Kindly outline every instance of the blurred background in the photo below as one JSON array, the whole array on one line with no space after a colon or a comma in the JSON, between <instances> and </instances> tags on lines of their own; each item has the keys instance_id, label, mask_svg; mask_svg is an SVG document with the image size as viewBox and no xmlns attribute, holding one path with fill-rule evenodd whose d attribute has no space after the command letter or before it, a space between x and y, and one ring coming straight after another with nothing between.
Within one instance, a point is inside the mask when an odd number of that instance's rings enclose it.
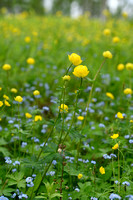
<instances>
[{"instance_id":1,"label":"blurred background","mask_svg":"<svg viewBox=\"0 0 133 200\"><path fill-rule=\"evenodd\" d=\"M67 15L65 16L77 17L84 14L84 13L88 11L90 13L91 17L102 17L102 13L105 9L109 11L113 15L118 17L121 16L122 11L123 12L127 12L129 16L133 16L133 0L0 0L0 8L3 13L5 12L10 13L19 13L25 11L26 11L40 15L55 14L60 10L60 14Z\"/></svg>"}]
</instances>

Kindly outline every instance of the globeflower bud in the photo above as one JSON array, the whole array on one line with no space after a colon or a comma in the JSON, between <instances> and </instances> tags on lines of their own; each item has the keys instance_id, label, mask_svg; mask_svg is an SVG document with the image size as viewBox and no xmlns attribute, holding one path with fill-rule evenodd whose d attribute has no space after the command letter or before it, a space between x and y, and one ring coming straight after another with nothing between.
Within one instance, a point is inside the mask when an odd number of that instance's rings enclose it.
<instances>
[{"instance_id":1,"label":"globeflower bud","mask_svg":"<svg viewBox=\"0 0 133 200\"><path fill-rule=\"evenodd\" d=\"M69 61L73 63L72 64L76 66L82 63L81 57L77 54L75 53L70 54L72 55L68 55Z\"/></svg>"},{"instance_id":2,"label":"globeflower bud","mask_svg":"<svg viewBox=\"0 0 133 200\"><path fill-rule=\"evenodd\" d=\"M70 79L71 79L69 75L66 75L61 78L65 81L70 81Z\"/></svg>"},{"instance_id":3,"label":"globeflower bud","mask_svg":"<svg viewBox=\"0 0 133 200\"><path fill-rule=\"evenodd\" d=\"M105 51L104 53L103 51L103 56L106 58L112 59L112 55L110 51Z\"/></svg>"},{"instance_id":4,"label":"globeflower bud","mask_svg":"<svg viewBox=\"0 0 133 200\"><path fill-rule=\"evenodd\" d=\"M3 70L7 71L11 69L11 65L7 64L4 64L2 68L3 68Z\"/></svg>"}]
</instances>

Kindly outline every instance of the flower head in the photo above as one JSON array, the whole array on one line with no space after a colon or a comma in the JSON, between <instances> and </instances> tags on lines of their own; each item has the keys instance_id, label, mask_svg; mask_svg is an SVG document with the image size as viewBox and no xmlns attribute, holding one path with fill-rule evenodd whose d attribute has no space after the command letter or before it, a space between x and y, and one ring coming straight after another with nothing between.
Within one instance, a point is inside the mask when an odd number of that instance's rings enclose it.
<instances>
[{"instance_id":1,"label":"flower head","mask_svg":"<svg viewBox=\"0 0 133 200\"><path fill-rule=\"evenodd\" d=\"M42 121L42 116L40 115L36 115L34 119L35 123L37 121Z\"/></svg>"},{"instance_id":2,"label":"flower head","mask_svg":"<svg viewBox=\"0 0 133 200\"><path fill-rule=\"evenodd\" d=\"M34 96L40 95L40 92L37 90L36 89L33 93Z\"/></svg>"},{"instance_id":3,"label":"flower head","mask_svg":"<svg viewBox=\"0 0 133 200\"><path fill-rule=\"evenodd\" d=\"M4 99L9 100L9 97L8 96L4 94L3 97Z\"/></svg>"},{"instance_id":4,"label":"flower head","mask_svg":"<svg viewBox=\"0 0 133 200\"><path fill-rule=\"evenodd\" d=\"M25 117L27 118L31 118L33 116L29 113L25 113Z\"/></svg>"},{"instance_id":5,"label":"flower head","mask_svg":"<svg viewBox=\"0 0 133 200\"><path fill-rule=\"evenodd\" d=\"M81 121L85 119L84 118L83 116L78 116L77 119Z\"/></svg>"},{"instance_id":6,"label":"flower head","mask_svg":"<svg viewBox=\"0 0 133 200\"><path fill-rule=\"evenodd\" d=\"M114 150L118 149L119 148L119 144L117 143L111 148Z\"/></svg>"},{"instance_id":7,"label":"flower head","mask_svg":"<svg viewBox=\"0 0 133 200\"><path fill-rule=\"evenodd\" d=\"M82 65L78 65L78 66L74 68L73 74L77 77L82 78L86 77L89 73L88 68L87 67Z\"/></svg>"},{"instance_id":8,"label":"flower head","mask_svg":"<svg viewBox=\"0 0 133 200\"><path fill-rule=\"evenodd\" d=\"M3 102L1 100L0 102L0 107L4 106L3 105Z\"/></svg>"},{"instance_id":9,"label":"flower head","mask_svg":"<svg viewBox=\"0 0 133 200\"><path fill-rule=\"evenodd\" d=\"M105 174L105 170L102 165L99 169L99 170L101 174Z\"/></svg>"},{"instance_id":10,"label":"flower head","mask_svg":"<svg viewBox=\"0 0 133 200\"><path fill-rule=\"evenodd\" d=\"M118 43L120 40L120 38L118 37L113 37L113 41L112 39L113 43Z\"/></svg>"},{"instance_id":11,"label":"flower head","mask_svg":"<svg viewBox=\"0 0 133 200\"><path fill-rule=\"evenodd\" d=\"M60 112L64 112L62 111L68 112L68 106L64 104L60 104L62 105L60 106L59 107Z\"/></svg>"},{"instance_id":12,"label":"flower head","mask_svg":"<svg viewBox=\"0 0 133 200\"><path fill-rule=\"evenodd\" d=\"M24 39L26 43L28 43L32 40L31 39L28 35L27 37L24 38L26 39Z\"/></svg>"},{"instance_id":13,"label":"flower head","mask_svg":"<svg viewBox=\"0 0 133 200\"><path fill-rule=\"evenodd\" d=\"M107 92L106 95L108 97L112 99L113 100L114 99L114 95L111 93Z\"/></svg>"},{"instance_id":14,"label":"flower head","mask_svg":"<svg viewBox=\"0 0 133 200\"><path fill-rule=\"evenodd\" d=\"M117 118L122 119L124 118L122 114L123 113L118 112L117 114Z\"/></svg>"},{"instance_id":15,"label":"flower head","mask_svg":"<svg viewBox=\"0 0 133 200\"><path fill-rule=\"evenodd\" d=\"M112 55L110 51L105 51L104 53L103 51L103 56L106 58L112 59Z\"/></svg>"},{"instance_id":16,"label":"flower head","mask_svg":"<svg viewBox=\"0 0 133 200\"><path fill-rule=\"evenodd\" d=\"M124 94L129 95L127 94L132 94L132 89L128 88L124 89Z\"/></svg>"},{"instance_id":17,"label":"flower head","mask_svg":"<svg viewBox=\"0 0 133 200\"><path fill-rule=\"evenodd\" d=\"M117 67L118 72L119 71L122 71L124 68L124 64L119 64Z\"/></svg>"},{"instance_id":18,"label":"flower head","mask_svg":"<svg viewBox=\"0 0 133 200\"><path fill-rule=\"evenodd\" d=\"M3 70L7 71L11 69L11 65L7 64L5 64L2 66Z\"/></svg>"},{"instance_id":19,"label":"flower head","mask_svg":"<svg viewBox=\"0 0 133 200\"><path fill-rule=\"evenodd\" d=\"M65 81L70 81L70 79L71 79L69 75L66 75L61 78Z\"/></svg>"},{"instance_id":20,"label":"flower head","mask_svg":"<svg viewBox=\"0 0 133 200\"><path fill-rule=\"evenodd\" d=\"M110 29L104 29L103 34L106 36L110 35L111 32Z\"/></svg>"},{"instance_id":21,"label":"flower head","mask_svg":"<svg viewBox=\"0 0 133 200\"><path fill-rule=\"evenodd\" d=\"M133 63L127 63L126 65L126 69L129 70L133 70Z\"/></svg>"},{"instance_id":22,"label":"flower head","mask_svg":"<svg viewBox=\"0 0 133 200\"><path fill-rule=\"evenodd\" d=\"M84 176L82 174L78 174L78 179L80 179Z\"/></svg>"},{"instance_id":23,"label":"flower head","mask_svg":"<svg viewBox=\"0 0 133 200\"><path fill-rule=\"evenodd\" d=\"M29 64L33 65L35 62L34 58L30 58L32 57L29 58L26 60L28 64Z\"/></svg>"},{"instance_id":24,"label":"flower head","mask_svg":"<svg viewBox=\"0 0 133 200\"><path fill-rule=\"evenodd\" d=\"M19 102L19 103L23 101L23 98L21 96L17 96L13 99L15 99L15 101Z\"/></svg>"},{"instance_id":25,"label":"flower head","mask_svg":"<svg viewBox=\"0 0 133 200\"><path fill-rule=\"evenodd\" d=\"M11 91L13 93L17 93L17 89L15 88L11 88L10 92Z\"/></svg>"},{"instance_id":26,"label":"flower head","mask_svg":"<svg viewBox=\"0 0 133 200\"><path fill-rule=\"evenodd\" d=\"M11 106L7 100L4 101L4 102L6 106L10 107Z\"/></svg>"},{"instance_id":27,"label":"flower head","mask_svg":"<svg viewBox=\"0 0 133 200\"><path fill-rule=\"evenodd\" d=\"M125 19L126 18L128 17L128 13L127 12L123 12L122 15Z\"/></svg>"},{"instance_id":28,"label":"flower head","mask_svg":"<svg viewBox=\"0 0 133 200\"><path fill-rule=\"evenodd\" d=\"M115 139L119 137L119 134L114 134L110 137L113 139Z\"/></svg>"},{"instance_id":29,"label":"flower head","mask_svg":"<svg viewBox=\"0 0 133 200\"><path fill-rule=\"evenodd\" d=\"M82 62L81 58L78 54L74 53L70 54L72 55L68 55L69 61L73 63L72 64L76 66L81 64Z\"/></svg>"}]
</instances>

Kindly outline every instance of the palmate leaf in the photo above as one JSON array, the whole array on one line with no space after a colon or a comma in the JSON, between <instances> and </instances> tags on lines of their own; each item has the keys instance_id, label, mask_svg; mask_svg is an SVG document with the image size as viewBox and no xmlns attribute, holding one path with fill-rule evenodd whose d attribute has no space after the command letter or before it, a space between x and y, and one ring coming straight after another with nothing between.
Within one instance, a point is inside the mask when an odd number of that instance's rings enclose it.
<instances>
[{"instance_id":1,"label":"palmate leaf","mask_svg":"<svg viewBox=\"0 0 133 200\"><path fill-rule=\"evenodd\" d=\"M10 156L10 152L4 147L0 147L0 152L5 156L3 157Z\"/></svg>"},{"instance_id":2,"label":"palmate leaf","mask_svg":"<svg viewBox=\"0 0 133 200\"><path fill-rule=\"evenodd\" d=\"M71 129L70 134L69 134L72 140L74 139L75 141L75 139L78 140L85 137L84 135L80 134L80 133L77 129L76 131L73 127L73 129Z\"/></svg>"},{"instance_id":3,"label":"palmate leaf","mask_svg":"<svg viewBox=\"0 0 133 200\"><path fill-rule=\"evenodd\" d=\"M4 188L5 189L1 191L0 189L0 195L11 196L11 193L15 190L13 188L9 188L8 186Z\"/></svg>"}]
</instances>

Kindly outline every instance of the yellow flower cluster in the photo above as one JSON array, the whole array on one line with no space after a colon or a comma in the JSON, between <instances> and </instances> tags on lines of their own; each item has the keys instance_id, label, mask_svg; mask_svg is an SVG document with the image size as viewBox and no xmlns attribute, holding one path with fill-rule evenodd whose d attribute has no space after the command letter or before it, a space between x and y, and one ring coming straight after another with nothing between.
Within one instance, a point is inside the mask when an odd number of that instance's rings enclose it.
<instances>
[{"instance_id":1,"label":"yellow flower cluster","mask_svg":"<svg viewBox=\"0 0 133 200\"><path fill-rule=\"evenodd\" d=\"M103 166L102 165L99 169L99 170L102 175L105 174L105 170Z\"/></svg>"},{"instance_id":2,"label":"yellow flower cluster","mask_svg":"<svg viewBox=\"0 0 133 200\"><path fill-rule=\"evenodd\" d=\"M105 51L104 53L103 51L103 56L106 58L112 59L112 55L110 51Z\"/></svg>"},{"instance_id":3,"label":"yellow flower cluster","mask_svg":"<svg viewBox=\"0 0 133 200\"><path fill-rule=\"evenodd\" d=\"M19 103L23 101L23 98L21 96L17 96L13 99L15 99L15 101L19 102Z\"/></svg>"},{"instance_id":4,"label":"yellow flower cluster","mask_svg":"<svg viewBox=\"0 0 133 200\"><path fill-rule=\"evenodd\" d=\"M11 65L7 64L5 64L2 66L3 70L8 71L11 69Z\"/></svg>"},{"instance_id":5,"label":"yellow flower cluster","mask_svg":"<svg viewBox=\"0 0 133 200\"><path fill-rule=\"evenodd\" d=\"M106 95L108 97L112 99L113 100L114 99L114 95L111 93L107 92Z\"/></svg>"},{"instance_id":6,"label":"yellow flower cluster","mask_svg":"<svg viewBox=\"0 0 133 200\"><path fill-rule=\"evenodd\" d=\"M114 150L118 149L119 148L119 144L117 143L111 148Z\"/></svg>"},{"instance_id":7,"label":"yellow flower cluster","mask_svg":"<svg viewBox=\"0 0 133 200\"><path fill-rule=\"evenodd\" d=\"M124 94L129 95L127 94L132 94L132 89L128 88L124 89Z\"/></svg>"},{"instance_id":8,"label":"yellow flower cluster","mask_svg":"<svg viewBox=\"0 0 133 200\"><path fill-rule=\"evenodd\" d=\"M68 106L64 104L60 104L62 105L60 106L59 107L60 112L64 112L62 111L68 112Z\"/></svg>"},{"instance_id":9,"label":"yellow flower cluster","mask_svg":"<svg viewBox=\"0 0 133 200\"><path fill-rule=\"evenodd\" d=\"M81 58L78 54L74 53L70 54L72 55L68 55L69 60L72 64L76 66L81 64L82 62Z\"/></svg>"},{"instance_id":10,"label":"yellow flower cluster","mask_svg":"<svg viewBox=\"0 0 133 200\"><path fill-rule=\"evenodd\" d=\"M75 67L73 73L76 77L82 78L86 77L89 73L88 68L87 67L83 65L78 65L80 66Z\"/></svg>"}]
</instances>

